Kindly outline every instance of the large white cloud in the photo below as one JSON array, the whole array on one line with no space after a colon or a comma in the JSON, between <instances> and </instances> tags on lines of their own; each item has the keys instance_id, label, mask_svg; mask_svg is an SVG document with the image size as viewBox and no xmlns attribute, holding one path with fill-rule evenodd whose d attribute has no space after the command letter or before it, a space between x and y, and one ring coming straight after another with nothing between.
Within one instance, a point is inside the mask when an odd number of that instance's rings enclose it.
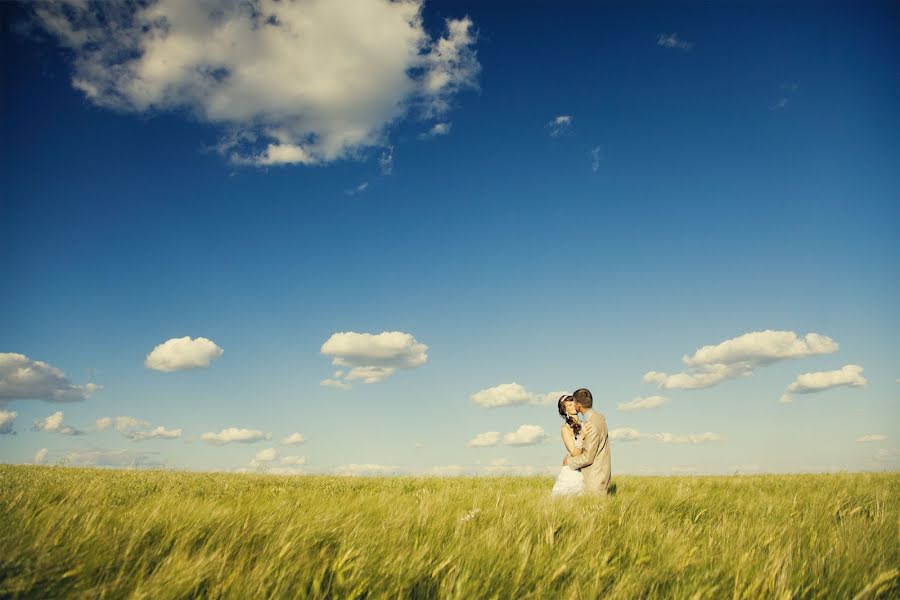
<instances>
[{"instance_id":1,"label":"large white cloud","mask_svg":"<svg viewBox=\"0 0 900 600\"><path fill-rule=\"evenodd\" d=\"M492 431L478 434L467 443L468 447L486 447L498 445L500 438L500 432Z\"/></svg>"},{"instance_id":2,"label":"large white cloud","mask_svg":"<svg viewBox=\"0 0 900 600\"><path fill-rule=\"evenodd\" d=\"M633 428L624 427L615 429L609 432L609 439L613 441L625 442L630 441L649 440L661 443L688 444L696 444L710 442L721 441L725 439L719 434L708 432L697 434L685 434L679 435L667 432L649 433L641 432Z\"/></svg>"},{"instance_id":3,"label":"large white cloud","mask_svg":"<svg viewBox=\"0 0 900 600\"><path fill-rule=\"evenodd\" d=\"M0 404L13 400L37 399L52 402L70 402L86 400L94 393L103 387L93 383L82 385L72 384L61 370L47 363L30 359L24 355L16 353L0 353Z\"/></svg>"},{"instance_id":4,"label":"large white cloud","mask_svg":"<svg viewBox=\"0 0 900 600\"><path fill-rule=\"evenodd\" d=\"M145 366L151 369L166 372L188 369L208 367L212 361L220 357L225 351L212 341L201 336L195 339L186 336L181 338L172 338L156 346L147 356L145 360Z\"/></svg>"},{"instance_id":5,"label":"large white cloud","mask_svg":"<svg viewBox=\"0 0 900 600\"><path fill-rule=\"evenodd\" d=\"M271 434L256 430L241 428L230 427L224 429L218 433L208 432L201 435L202 440L218 446L233 443L252 443L267 439L271 439Z\"/></svg>"},{"instance_id":6,"label":"large white cloud","mask_svg":"<svg viewBox=\"0 0 900 600\"><path fill-rule=\"evenodd\" d=\"M354 381L370 384L383 381L394 374L397 369L413 369L424 365L427 361L428 346L420 343L411 334L397 331L375 334L351 332L334 333L320 348L321 354L332 357L332 365L349 369L336 371L331 379L322 380L321 385L349 389Z\"/></svg>"},{"instance_id":7,"label":"large white cloud","mask_svg":"<svg viewBox=\"0 0 900 600\"><path fill-rule=\"evenodd\" d=\"M439 117L449 109L456 94L466 88L475 88L480 67L474 52L476 34L470 18L447 19L442 37L434 39L423 28L420 0L393 2L387 0L205 1L161 0L145 4L70 0L39 5L35 10L43 26L74 54L72 85L97 105L123 111L186 110L201 121L218 124L228 131L218 148L236 164L268 165L293 163L319 164L359 154L361 149L385 144L388 127L414 110L421 117Z\"/></svg>"},{"instance_id":8,"label":"large white cloud","mask_svg":"<svg viewBox=\"0 0 900 600\"><path fill-rule=\"evenodd\" d=\"M508 433L503 438L504 444L512 446L522 446L538 444L543 441L547 437L542 427L537 425L521 425L516 431Z\"/></svg>"},{"instance_id":9,"label":"large white cloud","mask_svg":"<svg viewBox=\"0 0 900 600\"><path fill-rule=\"evenodd\" d=\"M667 398L660 396L639 397L639 395L628 402L618 404L617 410L624 412L657 408L669 403Z\"/></svg>"},{"instance_id":10,"label":"large white cloud","mask_svg":"<svg viewBox=\"0 0 900 600\"><path fill-rule=\"evenodd\" d=\"M568 392L558 391L543 393L534 393L529 391L523 386L517 383L513 383L501 384L493 387L480 390L471 396L471 401L479 406L487 408L521 405L531 405L550 406L555 405L559 398Z\"/></svg>"},{"instance_id":11,"label":"large white cloud","mask_svg":"<svg viewBox=\"0 0 900 600\"><path fill-rule=\"evenodd\" d=\"M17 412L0 409L0 434L14 434L13 426L18 413Z\"/></svg>"},{"instance_id":12,"label":"large white cloud","mask_svg":"<svg viewBox=\"0 0 900 600\"><path fill-rule=\"evenodd\" d=\"M798 375L795 381L789 385L780 399L780 403L792 403L792 394L807 394L820 392L835 387L857 387L861 388L867 386L867 380L862 376L863 366L848 364L837 370L824 372L812 372Z\"/></svg>"},{"instance_id":13,"label":"large white cloud","mask_svg":"<svg viewBox=\"0 0 900 600\"><path fill-rule=\"evenodd\" d=\"M83 432L72 427L64 424L64 412L58 411L42 419L35 419L34 424L34 430L65 435L82 435Z\"/></svg>"},{"instance_id":14,"label":"large white cloud","mask_svg":"<svg viewBox=\"0 0 900 600\"><path fill-rule=\"evenodd\" d=\"M691 356L684 355L681 361L691 370L675 374L653 371L647 372L643 378L644 382L656 384L660 389L695 389L711 387L725 380L751 375L755 368L783 360L836 352L839 346L832 338L816 333L810 333L801 338L794 331L780 331L766 330L747 333L714 345L708 345L699 349Z\"/></svg>"}]
</instances>

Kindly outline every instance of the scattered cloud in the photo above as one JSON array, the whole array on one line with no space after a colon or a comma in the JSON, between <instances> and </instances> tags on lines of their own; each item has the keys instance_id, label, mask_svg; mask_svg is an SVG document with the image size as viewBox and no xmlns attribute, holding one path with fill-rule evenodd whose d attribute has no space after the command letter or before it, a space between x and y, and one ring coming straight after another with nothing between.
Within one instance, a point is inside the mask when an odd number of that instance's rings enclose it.
<instances>
[{"instance_id":1,"label":"scattered cloud","mask_svg":"<svg viewBox=\"0 0 900 600\"><path fill-rule=\"evenodd\" d=\"M344 191L349 196L354 196L362 193L366 191L369 185L369 182L364 182L351 189Z\"/></svg>"},{"instance_id":2,"label":"scattered cloud","mask_svg":"<svg viewBox=\"0 0 900 600\"><path fill-rule=\"evenodd\" d=\"M18 414L17 412L0 409L0 434L15 434L13 428L15 420Z\"/></svg>"},{"instance_id":3,"label":"scattered cloud","mask_svg":"<svg viewBox=\"0 0 900 600\"><path fill-rule=\"evenodd\" d=\"M65 435L81 435L84 433L63 423L64 415L63 411L58 411L43 419L35 419L34 424L34 430Z\"/></svg>"},{"instance_id":4,"label":"scattered cloud","mask_svg":"<svg viewBox=\"0 0 900 600\"><path fill-rule=\"evenodd\" d=\"M218 433L209 432L202 434L201 439L215 445L219 446L234 443L252 443L264 440L271 439L271 434L256 430L232 427L224 429Z\"/></svg>"},{"instance_id":5,"label":"scattered cloud","mask_svg":"<svg viewBox=\"0 0 900 600\"><path fill-rule=\"evenodd\" d=\"M664 33L659 33L657 40L657 45L664 48L675 49L679 49L687 52L693 48L693 43L682 39L675 33L668 34Z\"/></svg>"},{"instance_id":6,"label":"scattered cloud","mask_svg":"<svg viewBox=\"0 0 900 600\"><path fill-rule=\"evenodd\" d=\"M370 384L383 381L394 374L397 369L414 369L426 364L428 346L420 343L410 334L397 331L376 334L349 332L334 333L322 346L320 352L324 355L332 357L332 365L347 368L346 372L342 370L335 372L333 378L324 380L319 384L348 390L354 381Z\"/></svg>"},{"instance_id":7,"label":"scattered cloud","mask_svg":"<svg viewBox=\"0 0 900 600\"><path fill-rule=\"evenodd\" d=\"M769 109L773 111L777 111L785 109L799 89L799 83L793 82L795 83L783 83L780 87L780 96L776 102Z\"/></svg>"},{"instance_id":8,"label":"scattered cloud","mask_svg":"<svg viewBox=\"0 0 900 600\"><path fill-rule=\"evenodd\" d=\"M545 440L547 436L541 426L533 425L522 425L514 432L508 433L503 437L504 444L511 446L524 446L537 444Z\"/></svg>"},{"instance_id":9,"label":"scattered cloud","mask_svg":"<svg viewBox=\"0 0 900 600\"><path fill-rule=\"evenodd\" d=\"M641 397L639 396L634 398L628 402L618 404L617 409L623 412L656 408L663 406L669 402L667 398L656 395L657 396Z\"/></svg>"},{"instance_id":10,"label":"scattered cloud","mask_svg":"<svg viewBox=\"0 0 900 600\"><path fill-rule=\"evenodd\" d=\"M48 448L42 448L36 452L34 456L33 462L36 464L40 464L44 462L48 454Z\"/></svg>"},{"instance_id":11,"label":"scattered cloud","mask_svg":"<svg viewBox=\"0 0 900 600\"><path fill-rule=\"evenodd\" d=\"M805 373L797 376L796 380L790 384L780 399L779 403L792 403L792 394L807 394L820 392L831 388L844 386L861 388L867 386L867 381L861 374L864 368L858 365L848 364L837 370L824 372Z\"/></svg>"},{"instance_id":12,"label":"scattered cloud","mask_svg":"<svg viewBox=\"0 0 900 600\"><path fill-rule=\"evenodd\" d=\"M434 124L427 133L422 134L420 137L424 139L447 135L450 132L452 124L448 122L440 122Z\"/></svg>"},{"instance_id":13,"label":"scattered cloud","mask_svg":"<svg viewBox=\"0 0 900 600\"><path fill-rule=\"evenodd\" d=\"M442 35L436 39L424 29L421 0L398 2L343 0L309 0L302 2L263 1L250 3L215 0L203 3L162 0L152 3L79 2L39 4L34 8L40 23L73 57L72 85L95 105L125 112L185 111L200 121L221 127L224 133L217 149L236 165L322 164L362 156L365 148L383 146L388 128L411 114L430 119L446 113L462 90L476 89L480 66L475 53L476 31L469 17L445 19Z\"/></svg>"},{"instance_id":14,"label":"scattered cloud","mask_svg":"<svg viewBox=\"0 0 900 600\"><path fill-rule=\"evenodd\" d=\"M95 423L98 431L103 431L112 428L121 433L126 433L134 429L149 426L148 422L128 416L118 416L116 417L105 417L97 419Z\"/></svg>"},{"instance_id":15,"label":"scattered cloud","mask_svg":"<svg viewBox=\"0 0 900 600\"><path fill-rule=\"evenodd\" d=\"M644 383L655 383L659 389L695 389L711 387L723 381L751 375L755 368L779 361L835 352L839 346L832 338L811 332L801 339L794 331L779 331L767 330L747 333L714 345L708 345L699 349L691 356L682 356L682 362L691 370L671 375L663 372L649 371L643 377Z\"/></svg>"},{"instance_id":16,"label":"scattered cloud","mask_svg":"<svg viewBox=\"0 0 900 600\"><path fill-rule=\"evenodd\" d=\"M181 338L172 338L163 343L156 346L147 356L145 360L145 367L158 371L169 372L180 370L198 368L207 368L212 361L220 357L224 353L223 349L207 338L199 337L195 339L186 336Z\"/></svg>"},{"instance_id":17,"label":"scattered cloud","mask_svg":"<svg viewBox=\"0 0 900 600\"><path fill-rule=\"evenodd\" d=\"M303 444L307 441L306 440L303 435L298 432L294 432L282 439L281 442L282 445L290 445L295 446Z\"/></svg>"},{"instance_id":18,"label":"scattered cloud","mask_svg":"<svg viewBox=\"0 0 900 600\"><path fill-rule=\"evenodd\" d=\"M596 173L599 169L601 165L602 157L602 146L596 146L590 150L591 166L592 172Z\"/></svg>"},{"instance_id":19,"label":"scattered cloud","mask_svg":"<svg viewBox=\"0 0 900 600\"><path fill-rule=\"evenodd\" d=\"M0 353L0 404L13 400L23 400L34 399L57 403L81 401L88 399L92 395L103 387L92 382L82 385L72 384L61 370L45 362L31 360L27 356L16 353Z\"/></svg>"},{"instance_id":20,"label":"scattered cloud","mask_svg":"<svg viewBox=\"0 0 900 600\"><path fill-rule=\"evenodd\" d=\"M395 474L400 471L398 466L389 466L377 464L348 464L339 466L334 469L334 473L338 475L349 476L377 476Z\"/></svg>"},{"instance_id":21,"label":"scattered cloud","mask_svg":"<svg viewBox=\"0 0 900 600\"><path fill-rule=\"evenodd\" d=\"M721 435L709 432L698 434L692 434L678 435L667 432L653 433L644 433L632 428L625 427L612 430L609 434L609 439L613 441L625 442L632 441L648 440L663 443L686 444L696 444L710 442L720 441L725 440Z\"/></svg>"},{"instance_id":22,"label":"scattered cloud","mask_svg":"<svg viewBox=\"0 0 900 600\"><path fill-rule=\"evenodd\" d=\"M381 152L378 160L381 171L384 175L391 175L393 170L394 154L394 145L387 145Z\"/></svg>"},{"instance_id":23,"label":"scattered cloud","mask_svg":"<svg viewBox=\"0 0 900 600\"><path fill-rule=\"evenodd\" d=\"M557 137L570 132L574 124L574 118L570 115L558 115L546 124L550 137Z\"/></svg>"},{"instance_id":24,"label":"scattered cloud","mask_svg":"<svg viewBox=\"0 0 900 600\"><path fill-rule=\"evenodd\" d=\"M468 442L467 447L486 447L498 445L500 438L500 432L491 431L493 432L486 432L478 434Z\"/></svg>"},{"instance_id":25,"label":"scattered cloud","mask_svg":"<svg viewBox=\"0 0 900 600\"><path fill-rule=\"evenodd\" d=\"M550 406L555 405L559 397L568 393L563 391L557 391L545 393L532 393L518 383L501 384L494 387L481 390L470 397L472 402L484 408L493 408L506 406L525 405Z\"/></svg>"},{"instance_id":26,"label":"scattered cloud","mask_svg":"<svg viewBox=\"0 0 900 600\"><path fill-rule=\"evenodd\" d=\"M307 458L304 456L291 455L282 457L280 461L282 465L297 466L301 466L307 464Z\"/></svg>"},{"instance_id":27,"label":"scattered cloud","mask_svg":"<svg viewBox=\"0 0 900 600\"><path fill-rule=\"evenodd\" d=\"M125 438L134 441L143 441L151 439L171 440L181 438L183 430L181 428L168 430L161 426L160 426L148 431L130 431L123 434Z\"/></svg>"},{"instance_id":28,"label":"scattered cloud","mask_svg":"<svg viewBox=\"0 0 900 600\"><path fill-rule=\"evenodd\" d=\"M111 450L99 448L72 451L64 455L62 462L67 465L80 466L129 467L133 468L144 467L157 467L162 465L157 453L127 450Z\"/></svg>"},{"instance_id":29,"label":"scattered cloud","mask_svg":"<svg viewBox=\"0 0 900 600\"><path fill-rule=\"evenodd\" d=\"M856 439L856 442L862 443L877 442L883 441L887 440L887 436L880 434L866 434Z\"/></svg>"},{"instance_id":30,"label":"scattered cloud","mask_svg":"<svg viewBox=\"0 0 900 600\"><path fill-rule=\"evenodd\" d=\"M271 462L275 460L278 456L278 450L274 447L261 450L255 454L254 461L260 463L267 462Z\"/></svg>"}]
</instances>

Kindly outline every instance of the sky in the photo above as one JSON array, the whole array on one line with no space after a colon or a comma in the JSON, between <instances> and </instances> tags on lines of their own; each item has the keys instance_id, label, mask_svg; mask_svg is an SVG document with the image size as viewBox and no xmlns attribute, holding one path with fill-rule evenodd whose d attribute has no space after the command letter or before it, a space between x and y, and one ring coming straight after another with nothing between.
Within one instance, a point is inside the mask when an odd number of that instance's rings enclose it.
<instances>
[{"instance_id":1,"label":"sky","mask_svg":"<svg viewBox=\"0 0 900 600\"><path fill-rule=\"evenodd\" d=\"M896 470L900 465L900 231L898 15L897 3L399 2L336 0L183 3L166 0L140 7L125 3L0 3L0 250L6 258L0 297L0 462L304 474L553 474L564 456L556 398L585 386L608 423L614 476Z\"/></svg>"}]
</instances>

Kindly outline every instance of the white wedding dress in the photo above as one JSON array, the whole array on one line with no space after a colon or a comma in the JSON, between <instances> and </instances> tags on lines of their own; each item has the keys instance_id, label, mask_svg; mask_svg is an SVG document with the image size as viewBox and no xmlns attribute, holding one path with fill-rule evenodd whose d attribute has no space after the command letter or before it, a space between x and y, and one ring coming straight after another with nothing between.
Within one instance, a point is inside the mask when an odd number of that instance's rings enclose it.
<instances>
[{"instance_id":1,"label":"white wedding dress","mask_svg":"<svg viewBox=\"0 0 900 600\"><path fill-rule=\"evenodd\" d=\"M585 486L584 481L584 477L580 470L573 469L567 465L563 465L558 474L551 492L551 496L558 496L577 495L583 493ZM575 447L580 449L584 447L581 436L576 436L575 441Z\"/></svg>"}]
</instances>

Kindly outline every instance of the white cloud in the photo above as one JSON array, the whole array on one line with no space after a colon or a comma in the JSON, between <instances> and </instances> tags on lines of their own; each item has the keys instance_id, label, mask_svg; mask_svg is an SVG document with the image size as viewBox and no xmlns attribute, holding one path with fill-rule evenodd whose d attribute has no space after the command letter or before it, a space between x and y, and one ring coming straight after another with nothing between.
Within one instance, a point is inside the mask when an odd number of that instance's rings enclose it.
<instances>
[{"instance_id":1,"label":"white cloud","mask_svg":"<svg viewBox=\"0 0 900 600\"><path fill-rule=\"evenodd\" d=\"M64 415L63 411L58 411L43 419L35 419L34 424L34 430L65 435L82 435L82 432L63 423Z\"/></svg>"},{"instance_id":2,"label":"white cloud","mask_svg":"<svg viewBox=\"0 0 900 600\"><path fill-rule=\"evenodd\" d=\"M152 467L161 466L161 462L157 457L157 453L126 450L109 450L100 448L71 451L63 456L62 463L73 466L96 466L119 467Z\"/></svg>"},{"instance_id":3,"label":"white cloud","mask_svg":"<svg viewBox=\"0 0 900 600\"><path fill-rule=\"evenodd\" d=\"M112 2L45 3L35 8L42 25L74 54L73 86L98 106L139 113L158 111L186 111L201 121L218 125L228 132L218 147L233 163L263 166L282 164L320 164L360 155L363 148L384 145L388 128L412 112L428 118L445 114L460 91L476 87L480 66L475 56L475 28L469 17L445 20L445 34L436 40L424 30L420 0L389 2L377 0L308 0L301 2L261 0L257 2L160 0L143 6Z\"/></svg>"},{"instance_id":4,"label":"white cloud","mask_svg":"<svg viewBox=\"0 0 900 600\"><path fill-rule=\"evenodd\" d=\"M257 462L272 462L277 458L278 454L278 450L274 447L261 450L255 454L254 460Z\"/></svg>"},{"instance_id":5,"label":"white cloud","mask_svg":"<svg viewBox=\"0 0 900 600\"><path fill-rule=\"evenodd\" d=\"M816 372L800 374L793 383L789 385L779 401L786 404L792 402L791 394L807 394L820 392L835 387L863 387L867 386L867 381L861 374L864 368L858 365L848 364L837 370L825 372Z\"/></svg>"},{"instance_id":6,"label":"white cloud","mask_svg":"<svg viewBox=\"0 0 900 600\"><path fill-rule=\"evenodd\" d=\"M887 436L880 434L866 434L856 439L856 442L864 443L873 442L878 442L887 440Z\"/></svg>"},{"instance_id":7,"label":"white cloud","mask_svg":"<svg viewBox=\"0 0 900 600\"><path fill-rule=\"evenodd\" d=\"M551 137L558 137L561 135L570 131L574 122L572 115L558 115L546 124Z\"/></svg>"},{"instance_id":8,"label":"white cloud","mask_svg":"<svg viewBox=\"0 0 900 600\"><path fill-rule=\"evenodd\" d=\"M0 353L0 403L13 400L37 399L52 402L70 402L86 400L94 393L100 390L102 386L92 383L81 385L72 384L61 370L45 362L31 360L27 356L16 353Z\"/></svg>"},{"instance_id":9,"label":"white cloud","mask_svg":"<svg viewBox=\"0 0 900 600\"><path fill-rule=\"evenodd\" d=\"M526 405L553 406L560 397L568 392L558 391L540 394L531 392L518 383L514 383L501 384L494 387L481 390L470 397L471 401L484 408L492 408L505 406Z\"/></svg>"},{"instance_id":10,"label":"white cloud","mask_svg":"<svg viewBox=\"0 0 900 600\"><path fill-rule=\"evenodd\" d=\"M145 366L151 369L166 372L196 368L207 368L212 361L220 357L224 353L223 349L207 338L199 337L195 339L186 336L181 338L172 338L163 343L156 346L147 356L145 360Z\"/></svg>"},{"instance_id":11,"label":"white cloud","mask_svg":"<svg viewBox=\"0 0 900 600\"><path fill-rule=\"evenodd\" d=\"M183 430L181 428L169 430L165 429L163 426L159 426L149 431L130 431L123 433L124 437L133 441L142 441L152 439L172 440L181 438Z\"/></svg>"},{"instance_id":12,"label":"white cloud","mask_svg":"<svg viewBox=\"0 0 900 600\"><path fill-rule=\"evenodd\" d=\"M350 368L346 373L342 370L334 373L334 377L320 382L322 386L330 386L342 389L349 389L352 381L360 381L367 384L378 383L393 375L397 369L413 369L426 364L428 346L420 343L410 334L397 331L376 334L349 332L334 333L322 346L320 352L324 355L332 357L332 364L339 367Z\"/></svg>"},{"instance_id":13,"label":"white cloud","mask_svg":"<svg viewBox=\"0 0 900 600\"><path fill-rule=\"evenodd\" d=\"M491 431L493 432L486 432L478 434L468 442L467 446L472 447L483 447L494 446L498 444L500 439L500 432Z\"/></svg>"},{"instance_id":14,"label":"white cloud","mask_svg":"<svg viewBox=\"0 0 900 600\"><path fill-rule=\"evenodd\" d=\"M117 431L121 433L125 433L134 429L149 426L148 422L128 416L119 416L115 417L104 417L96 420L95 424L98 431L103 431L112 427Z\"/></svg>"},{"instance_id":15,"label":"white cloud","mask_svg":"<svg viewBox=\"0 0 900 600\"><path fill-rule=\"evenodd\" d=\"M351 189L345 191L348 196L354 196L358 194L363 193L368 188L369 184L368 182L364 182Z\"/></svg>"},{"instance_id":16,"label":"white cloud","mask_svg":"<svg viewBox=\"0 0 900 600\"><path fill-rule=\"evenodd\" d=\"M626 412L638 410L657 408L666 404L669 402L667 398L660 396L656 396L642 397L638 396L628 402L618 404L617 408L619 411Z\"/></svg>"},{"instance_id":17,"label":"white cloud","mask_svg":"<svg viewBox=\"0 0 900 600\"><path fill-rule=\"evenodd\" d=\"M335 467L335 474L347 476L373 476L394 474L399 471L399 467L395 466L389 466L377 464L349 464Z\"/></svg>"},{"instance_id":18,"label":"white cloud","mask_svg":"<svg viewBox=\"0 0 900 600\"><path fill-rule=\"evenodd\" d=\"M242 428L236 428L233 427L224 429L218 433L209 432L202 434L201 439L215 445L223 445L233 443L252 443L266 439L271 439L271 434L265 433L261 431Z\"/></svg>"},{"instance_id":19,"label":"white cloud","mask_svg":"<svg viewBox=\"0 0 900 600\"><path fill-rule=\"evenodd\" d=\"M670 34L660 33L657 39L657 45L666 48L673 48L688 51L693 47L693 43L683 40L675 33Z\"/></svg>"},{"instance_id":20,"label":"white cloud","mask_svg":"<svg viewBox=\"0 0 900 600\"><path fill-rule=\"evenodd\" d=\"M304 444L306 440L303 435L298 432L294 432L281 440L281 445L292 445L294 446Z\"/></svg>"},{"instance_id":21,"label":"white cloud","mask_svg":"<svg viewBox=\"0 0 900 600\"><path fill-rule=\"evenodd\" d=\"M596 173L599 169L601 165L602 159L602 146L596 146L590 150L591 168L592 172Z\"/></svg>"},{"instance_id":22,"label":"white cloud","mask_svg":"<svg viewBox=\"0 0 900 600\"><path fill-rule=\"evenodd\" d=\"M520 446L533 445L541 442L547 437L542 427L535 425L522 425L514 432L508 433L503 437L504 444L512 446Z\"/></svg>"},{"instance_id":23,"label":"white cloud","mask_svg":"<svg viewBox=\"0 0 900 600\"><path fill-rule=\"evenodd\" d=\"M285 465L298 466L304 465L308 462L305 456L289 455L281 458L280 462Z\"/></svg>"},{"instance_id":24,"label":"white cloud","mask_svg":"<svg viewBox=\"0 0 900 600\"><path fill-rule=\"evenodd\" d=\"M755 368L783 360L837 352L838 344L830 337L811 332L801 339L794 331L778 331L768 330L747 333L714 345L708 345L699 349L691 356L682 356L682 362L691 370L682 373L670 374L654 371L647 372L642 379L647 383L655 383L660 389L695 389L711 387L723 381L751 375Z\"/></svg>"},{"instance_id":25,"label":"white cloud","mask_svg":"<svg viewBox=\"0 0 900 600\"><path fill-rule=\"evenodd\" d=\"M394 145L389 145L380 153L378 161L380 168L383 174L388 175L392 174L394 158Z\"/></svg>"},{"instance_id":26,"label":"white cloud","mask_svg":"<svg viewBox=\"0 0 900 600\"><path fill-rule=\"evenodd\" d=\"M440 122L434 124L427 133L423 134L421 137L425 138L429 138L447 135L451 131L452 124L448 122Z\"/></svg>"},{"instance_id":27,"label":"white cloud","mask_svg":"<svg viewBox=\"0 0 900 600\"><path fill-rule=\"evenodd\" d=\"M34 457L33 462L36 464L40 464L44 462L48 454L48 448L42 448L37 451Z\"/></svg>"},{"instance_id":28,"label":"white cloud","mask_svg":"<svg viewBox=\"0 0 900 600\"><path fill-rule=\"evenodd\" d=\"M18 414L17 412L0 409L0 434L14 434L13 425Z\"/></svg>"},{"instance_id":29,"label":"white cloud","mask_svg":"<svg viewBox=\"0 0 900 600\"><path fill-rule=\"evenodd\" d=\"M717 433L708 432L697 434L692 434L678 435L667 432L651 433L644 433L632 428L625 427L615 429L609 432L609 440L623 442L645 440L655 441L661 443L688 444L696 444L710 442L721 441L725 439Z\"/></svg>"}]
</instances>

